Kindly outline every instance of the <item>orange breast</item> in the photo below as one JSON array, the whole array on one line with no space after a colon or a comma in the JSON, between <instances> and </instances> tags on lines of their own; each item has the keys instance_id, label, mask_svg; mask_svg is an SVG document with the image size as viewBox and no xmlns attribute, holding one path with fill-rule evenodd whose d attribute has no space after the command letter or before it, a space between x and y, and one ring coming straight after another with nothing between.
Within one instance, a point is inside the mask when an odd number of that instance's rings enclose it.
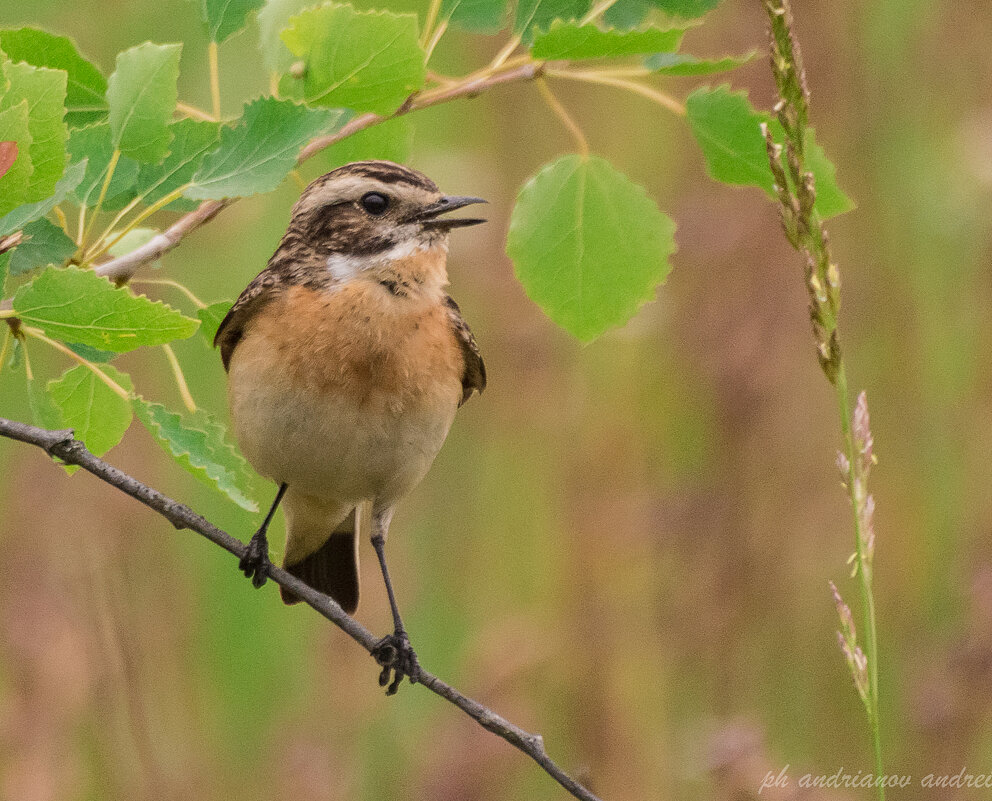
<instances>
[{"instance_id":1,"label":"orange breast","mask_svg":"<svg viewBox=\"0 0 992 801\"><path fill-rule=\"evenodd\" d=\"M268 342L281 369L299 389L315 394L330 393L351 398L355 403L397 413L412 404L428 403L439 391L448 395L454 382L461 383L462 357L442 303L416 297L396 297L372 280L354 280L331 290L315 290L295 286L261 312L251 324L248 336Z\"/></svg>"}]
</instances>

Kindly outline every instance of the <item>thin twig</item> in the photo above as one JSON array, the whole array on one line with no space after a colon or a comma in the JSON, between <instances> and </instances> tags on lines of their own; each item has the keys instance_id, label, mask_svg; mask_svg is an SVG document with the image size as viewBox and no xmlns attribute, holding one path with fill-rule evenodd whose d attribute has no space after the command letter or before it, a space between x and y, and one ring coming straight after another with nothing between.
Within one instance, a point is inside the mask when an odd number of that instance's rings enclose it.
<instances>
[{"instance_id":1,"label":"thin twig","mask_svg":"<svg viewBox=\"0 0 992 801\"><path fill-rule=\"evenodd\" d=\"M188 507L171 499L90 453L81 442L74 439L72 430L51 431L0 417L0 436L34 445L67 464L77 465L163 516L178 529L188 529L201 535L240 559L245 555L246 545L217 527ZM480 703L466 696L434 675L421 668L417 682L456 706L487 730L497 735L527 755L573 796L584 801L602 801L571 777L547 755L541 735L527 732ZM349 615L330 597L319 592L284 570L274 565L269 569L268 577L291 592L340 628L370 653L379 640L370 631Z\"/></svg>"},{"instance_id":2,"label":"thin twig","mask_svg":"<svg viewBox=\"0 0 992 801\"><path fill-rule=\"evenodd\" d=\"M511 69L471 78L453 85L427 91L415 96L390 117L367 113L354 118L334 133L317 138L304 147L297 162L302 163L320 151L355 133L392 118L463 97L471 97L503 84L530 80L542 74L544 64L537 62L527 62ZM134 251L96 266L95 273L123 284L143 265L156 260L177 246L185 236L213 218L223 209L235 202L238 198L229 198L222 200L205 200L198 208L184 215L165 231Z\"/></svg>"}]
</instances>

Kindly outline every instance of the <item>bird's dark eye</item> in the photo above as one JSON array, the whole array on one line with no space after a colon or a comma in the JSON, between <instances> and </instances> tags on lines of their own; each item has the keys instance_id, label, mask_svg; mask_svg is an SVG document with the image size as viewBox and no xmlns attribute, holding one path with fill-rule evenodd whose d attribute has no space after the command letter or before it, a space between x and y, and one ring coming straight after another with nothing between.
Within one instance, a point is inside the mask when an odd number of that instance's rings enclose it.
<instances>
[{"instance_id":1,"label":"bird's dark eye","mask_svg":"<svg viewBox=\"0 0 992 801\"><path fill-rule=\"evenodd\" d=\"M361 197L361 204L365 211L374 216L378 216L386 212L389 206L389 198L381 193L375 192L370 192Z\"/></svg>"}]
</instances>

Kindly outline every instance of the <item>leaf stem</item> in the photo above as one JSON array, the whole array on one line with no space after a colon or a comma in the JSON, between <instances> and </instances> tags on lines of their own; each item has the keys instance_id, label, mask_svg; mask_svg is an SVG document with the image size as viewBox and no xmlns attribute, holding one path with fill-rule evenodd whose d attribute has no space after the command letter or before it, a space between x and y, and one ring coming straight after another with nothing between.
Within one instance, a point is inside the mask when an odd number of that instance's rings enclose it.
<instances>
[{"instance_id":1,"label":"leaf stem","mask_svg":"<svg viewBox=\"0 0 992 801\"><path fill-rule=\"evenodd\" d=\"M90 246L88 250L90 252L95 251L101 243L105 241L107 237L111 235L116 227L126 215L136 207L142 201L143 195L135 198L130 202L116 215L112 221L95 241Z\"/></svg>"},{"instance_id":2,"label":"leaf stem","mask_svg":"<svg viewBox=\"0 0 992 801\"><path fill-rule=\"evenodd\" d=\"M28 382L32 382L34 378L29 356L29 354L25 339L23 335L20 337L25 369L25 377Z\"/></svg>"},{"instance_id":3,"label":"leaf stem","mask_svg":"<svg viewBox=\"0 0 992 801\"><path fill-rule=\"evenodd\" d=\"M522 40L521 35L514 35L507 43L497 54L486 69L486 72L492 72L498 70L506 62L509 57L517 48L520 44Z\"/></svg>"},{"instance_id":4,"label":"leaf stem","mask_svg":"<svg viewBox=\"0 0 992 801\"><path fill-rule=\"evenodd\" d=\"M2 346L0 346L0 372L1 374L5 366L10 343L11 339L13 335L9 327L10 326L5 326L5 332Z\"/></svg>"},{"instance_id":5,"label":"leaf stem","mask_svg":"<svg viewBox=\"0 0 992 801\"><path fill-rule=\"evenodd\" d=\"M440 41L447 29L449 21L445 20L438 25L426 48L426 61L430 59L434 50Z\"/></svg>"},{"instance_id":6,"label":"leaf stem","mask_svg":"<svg viewBox=\"0 0 992 801\"><path fill-rule=\"evenodd\" d=\"M684 117L686 113L685 106L668 94L636 82L627 80L597 71L582 71L547 68L544 73L550 77L571 80L620 88L640 95L648 99L679 116Z\"/></svg>"},{"instance_id":7,"label":"leaf stem","mask_svg":"<svg viewBox=\"0 0 992 801\"><path fill-rule=\"evenodd\" d=\"M63 344L44 335L41 330L33 327L22 326L21 330L27 335L45 343L76 361L89 369L113 391L126 401L130 402L131 393L101 371L97 365L76 353Z\"/></svg>"},{"instance_id":8,"label":"leaf stem","mask_svg":"<svg viewBox=\"0 0 992 801\"><path fill-rule=\"evenodd\" d=\"M441 5L441 0L431 0L420 41L421 47L426 50L427 44L431 39L433 30L438 18ZM428 51L425 61L429 59L430 55Z\"/></svg>"},{"instance_id":9,"label":"leaf stem","mask_svg":"<svg viewBox=\"0 0 992 801\"><path fill-rule=\"evenodd\" d=\"M581 20L579 24L583 26L593 21L618 2L618 0L600 0L600 2L593 6L589 12Z\"/></svg>"},{"instance_id":10,"label":"leaf stem","mask_svg":"<svg viewBox=\"0 0 992 801\"><path fill-rule=\"evenodd\" d=\"M119 149L115 149L108 164L106 173L92 216L83 233L78 243L80 247L84 245L95 222L100 212L107 193L118 162L122 154Z\"/></svg>"},{"instance_id":11,"label":"leaf stem","mask_svg":"<svg viewBox=\"0 0 992 801\"><path fill-rule=\"evenodd\" d=\"M208 46L208 54L212 108L214 120L220 121L221 117L221 103L219 81L219 66L218 45L216 41L211 41Z\"/></svg>"},{"instance_id":12,"label":"leaf stem","mask_svg":"<svg viewBox=\"0 0 992 801\"><path fill-rule=\"evenodd\" d=\"M212 115L193 105L182 102L177 102L176 109L180 113L184 114L188 117L203 121L212 122L217 121Z\"/></svg>"},{"instance_id":13,"label":"leaf stem","mask_svg":"<svg viewBox=\"0 0 992 801\"><path fill-rule=\"evenodd\" d=\"M81 203L77 220L77 229L76 242L77 248L81 248L83 246L87 206Z\"/></svg>"},{"instance_id":14,"label":"leaf stem","mask_svg":"<svg viewBox=\"0 0 992 801\"><path fill-rule=\"evenodd\" d=\"M169 362L173 372L181 398L188 411L192 414L197 411L197 407L193 399L180 364L173 350L167 342L161 346Z\"/></svg>"},{"instance_id":15,"label":"leaf stem","mask_svg":"<svg viewBox=\"0 0 992 801\"><path fill-rule=\"evenodd\" d=\"M585 158L589 156L590 150L588 142L581 128L569 114L565 108L553 94L542 77L535 81L538 90L545 102L559 118L576 142L578 152Z\"/></svg>"},{"instance_id":16,"label":"leaf stem","mask_svg":"<svg viewBox=\"0 0 992 801\"><path fill-rule=\"evenodd\" d=\"M175 280L169 279L149 279L135 279L130 282L133 285L161 285L173 287L181 292L199 309L207 308L208 304L205 303L190 290L186 286Z\"/></svg>"},{"instance_id":17,"label":"leaf stem","mask_svg":"<svg viewBox=\"0 0 992 801\"><path fill-rule=\"evenodd\" d=\"M127 234L155 213L181 197L190 184L185 184L157 201L139 214L112 239L105 242L101 245L97 243L85 254L84 263L89 262L105 253L116 244Z\"/></svg>"}]
</instances>

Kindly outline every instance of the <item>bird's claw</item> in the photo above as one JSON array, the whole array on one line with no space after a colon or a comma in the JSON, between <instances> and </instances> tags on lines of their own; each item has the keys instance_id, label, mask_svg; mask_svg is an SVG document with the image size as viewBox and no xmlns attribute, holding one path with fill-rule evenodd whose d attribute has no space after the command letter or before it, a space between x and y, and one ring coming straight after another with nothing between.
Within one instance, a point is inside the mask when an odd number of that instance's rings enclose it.
<instances>
[{"instance_id":1,"label":"bird's claw","mask_svg":"<svg viewBox=\"0 0 992 801\"><path fill-rule=\"evenodd\" d=\"M397 691L404 676L408 676L410 683L414 683L418 680L420 673L420 666L416 655L405 632L397 632L380 639L371 650L371 655L382 668L379 678L379 685L386 688L386 695L394 695Z\"/></svg>"},{"instance_id":2,"label":"bird's claw","mask_svg":"<svg viewBox=\"0 0 992 801\"><path fill-rule=\"evenodd\" d=\"M239 567L247 578L250 578L255 588L261 588L266 582L268 575L268 569L271 564L268 555L268 543L264 536L260 537L256 534L249 542L244 555L239 562Z\"/></svg>"}]
</instances>

